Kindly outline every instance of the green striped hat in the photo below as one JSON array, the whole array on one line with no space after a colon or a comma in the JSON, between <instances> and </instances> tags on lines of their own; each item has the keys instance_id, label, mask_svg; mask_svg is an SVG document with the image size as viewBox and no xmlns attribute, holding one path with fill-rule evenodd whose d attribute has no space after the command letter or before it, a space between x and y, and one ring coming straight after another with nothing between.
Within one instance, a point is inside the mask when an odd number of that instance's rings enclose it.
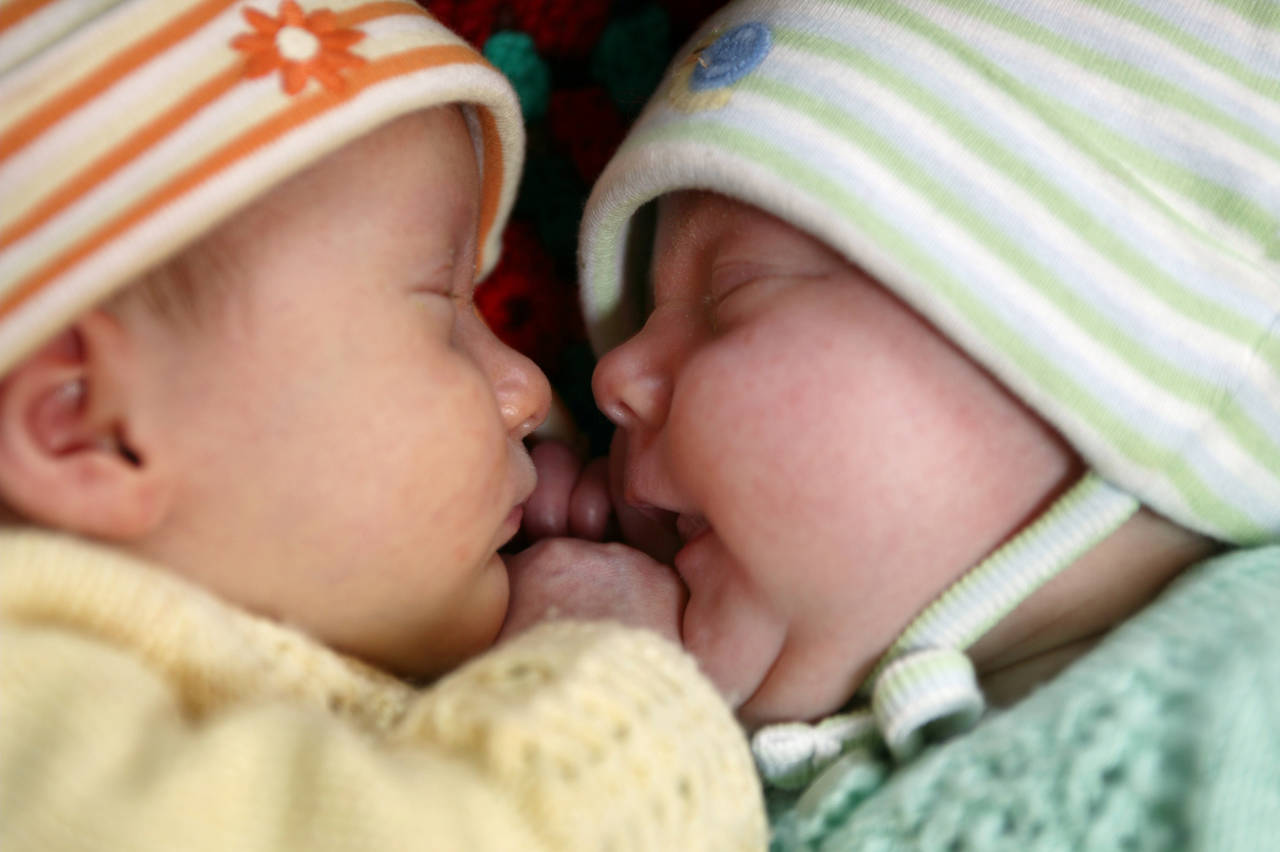
<instances>
[{"instance_id":1,"label":"green striped hat","mask_svg":"<svg viewBox=\"0 0 1280 852\"><path fill-rule=\"evenodd\" d=\"M734 3L711 18L674 61L666 78L592 192L582 229L583 301L594 346L602 352L629 336L643 321L645 274L636 264L637 212L663 193L694 188L715 191L765 209L836 248L911 305L1066 437L1093 472L1030 530L987 560L1016 567L978 566L916 623L883 662L926 645L963 649L1034 588L1123 521L1140 502L1191 529L1240 545L1280 540L1280 4L1259 0L797 0Z\"/></svg>"},{"instance_id":2,"label":"green striped hat","mask_svg":"<svg viewBox=\"0 0 1280 852\"><path fill-rule=\"evenodd\" d=\"M804 0L784 3L736 2L711 19L681 55L591 195L583 227L583 301L595 347L605 351L637 329L644 315L640 279L624 268L632 215L649 200L678 189L707 188L761 207L840 250L931 321L1067 437L1097 472L1180 524L1241 545L1280 539L1280 3L1239 0L1092 0L1075 4L1042 0Z\"/></svg>"}]
</instances>

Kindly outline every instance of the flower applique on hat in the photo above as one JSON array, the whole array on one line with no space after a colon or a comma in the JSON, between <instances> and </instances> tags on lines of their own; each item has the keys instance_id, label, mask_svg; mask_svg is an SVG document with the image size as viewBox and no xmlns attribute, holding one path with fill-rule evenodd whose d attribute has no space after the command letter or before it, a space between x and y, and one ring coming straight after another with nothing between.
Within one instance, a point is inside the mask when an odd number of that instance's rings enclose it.
<instances>
[{"instance_id":1,"label":"flower applique on hat","mask_svg":"<svg viewBox=\"0 0 1280 852\"><path fill-rule=\"evenodd\" d=\"M310 78L314 78L331 92L341 92L345 87L344 71L365 64L365 59L346 50L364 38L364 33L356 29L340 27L336 13L324 7L305 14L294 0L281 0L277 16L273 17L252 7L245 7L242 14L254 31L238 35L232 39L230 46L246 54L244 77L257 78L279 71L284 92L291 95L300 93Z\"/></svg>"},{"instance_id":2,"label":"flower applique on hat","mask_svg":"<svg viewBox=\"0 0 1280 852\"><path fill-rule=\"evenodd\" d=\"M771 49L773 41L770 29L763 22L749 21L725 30L714 30L698 43L673 71L667 91L668 100L679 109L689 112L722 108L731 100L733 86L760 65Z\"/></svg>"}]
</instances>

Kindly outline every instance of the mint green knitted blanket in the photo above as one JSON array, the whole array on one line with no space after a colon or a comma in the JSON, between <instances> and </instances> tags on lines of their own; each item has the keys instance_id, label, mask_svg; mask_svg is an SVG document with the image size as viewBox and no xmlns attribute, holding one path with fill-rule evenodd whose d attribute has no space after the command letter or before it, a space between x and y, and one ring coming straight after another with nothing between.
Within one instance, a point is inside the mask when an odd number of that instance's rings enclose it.
<instances>
[{"instance_id":1,"label":"mint green knitted blanket","mask_svg":"<svg viewBox=\"0 0 1280 852\"><path fill-rule=\"evenodd\" d=\"M773 801L774 850L1080 850L1247 850L1280 848L1280 546L1232 552L1191 568L1147 608L1112 632L1096 649L1012 708L992 713L972 733L931 750L885 779L863 767L822 779L805 793Z\"/></svg>"}]
</instances>

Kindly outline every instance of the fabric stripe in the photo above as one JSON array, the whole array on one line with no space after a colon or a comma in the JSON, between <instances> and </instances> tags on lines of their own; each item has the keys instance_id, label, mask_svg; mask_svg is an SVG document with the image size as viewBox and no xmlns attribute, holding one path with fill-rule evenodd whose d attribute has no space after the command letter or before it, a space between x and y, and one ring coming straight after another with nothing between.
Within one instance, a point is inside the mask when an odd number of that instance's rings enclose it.
<instances>
[{"instance_id":1,"label":"fabric stripe","mask_svg":"<svg viewBox=\"0 0 1280 852\"><path fill-rule=\"evenodd\" d=\"M1142 12L1185 30L1193 37L1213 47L1263 78L1280 81L1280 70L1274 59L1280 55L1280 10L1273 2L1274 16L1270 21L1261 21L1263 28L1245 19L1233 10L1223 5L1209 2L1171 2L1167 0L1132 0L1133 5L1141 8ZM1251 9L1259 9L1258 3L1254 3Z\"/></svg>"},{"instance_id":2,"label":"fabric stripe","mask_svg":"<svg viewBox=\"0 0 1280 852\"><path fill-rule=\"evenodd\" d=\"M940 26L933 21L905 10L899 10L890 23L907 27L933 42L956 57L959 62L995 75L997 85L1002 89L1014 94L1023 108L1038 116L1050 128L1061 134L1065 142L1076 144L1082 151L1091 151L1093 146L1087 136L1079 130L1074 121L1063 121L1059 104L1046 100L1038 93L1031 92L1017 78L1000 67L994 66L989 57L979 53L970 45L960 40L953 32ZM1123 185L1129 184L1124 169L1117 163L1099 161L1099 165L1110 169L1109 181ZM1072 82L1062 81L1057 84L1058 89L1088 88L1088 80ZM1142 213L1142 207L1151 207L1150 199L1145 199L1138 212ZM1044 175L1054 175L1053 169L1042 169ZM1140 187L1131 187L1136 191L1140 191Z\"/></svg>"},{"instance_id":3,"label":"fabric stripe","mask_svg":"<svg viewBox=\"0 0 1280 852\"><path fill-rule=\"evenodd\" d=\"M0 30L0 75L7 78L15 74L26 74L32 65L40 65L50 47L75 38L75 34L85 20L93 16L115 17L116 8L128 0L75 0L74 4L61 0L49 4L5 30ZM27 79L41 79L75 73L82 63L63 61L44 68L45 73ZM31 102L6 97L7 105L17 113L29 109ZM179 9L192 0L174 0L175 7ZM120 38L106 43L122 43L128 39Z\"/></svg>"},{"instance_id":4,"label":"fabric stripe","mask_svg":"<svg viewBox=\"0 0 1280 852\"><path fill-rule=\"evenodd\" d=\"M1160 189L1162 199L1179 207L1180 212L1207 232L1224 241L1242 256L1255 261L1264 257L1280 226L1280 176L1254 175L1222 159L1217 151L1209 150L1192 159L1174 161L1158 155L1113 127L1082 111L1073 110L1073 118L1079 126L1111 150L1152 187Z\"/></svg>"},{"instance_id":5,"label":"fabric stripe","mask_svg":"<svg viewBox=\"0 0 1280 852\"><path fill-rule=\"evenodd\" d=\"M1222 94L1239 96L1223 86L1223 81L1214 79L1218 74L1226 75L1239 84L1269 98L1275 92L1276 78L1259 73L1174 20L1160 17L1126 0L1082 0L1099 10L1099 25L1087 29L1077 26L1071 18L1062 15L1060 6L1056 8L1042 0L1016 0L1027 15L1076 40L1084 47L1099 50L1114 60L1122 61L1125 56L1138 52L1144 57L1144 68L1190 90L1202 90L1202 98L1213 99ZM1009 10L1011 0L995 0ZM1189 58L1193 58L1199 67L1186 67ZM1210 86L1220 89L1217 93L1201 88Z\"/></svg>"},{"instance_id":6,"label":"fabric stripe","mask_svg":"<svg viewBox=\"0 0 1280 852\"><path fill-rule=\"evenodd\" d=\"M238 62L194 90L189 96L93 164L86 170L71 178L57 191L47 196L42 204L30 210L26 217L0 233L0 248L8 247L47 222L82 196L96 187L121 167L131 162L144 151L185 123L195 114L223 96L243 79L242 64Z\"/></svg>"},{"instance_id":7,"label":"fabric stripe","mask_svg":"<svg viewBox=\"0 0 1280 852\"><path fill-rule=\"evenodd\" d=\"M18 241L48 221L150 147L179 128L193 116L224 95L243 79L241 58L235 54L227 54L232 63L226 70L214 71L212 78L194 88L184 85L181 90L190 90L189 94L91 164L78 174L69 178L57 191L48 194L40 205L30 209L26 217L0 231L0 249ZM339 26L351 26L372 20L380 16L403 14L407 7L401 2L377 2L339 14ZM154 59L157 53L148 51L147 59Z\"/></svg>"},{"instance_id":8,"label":"fabric stripe","mask_svg":"<svg viewBox=\"0 0 1280 852\"><path fill-rule=\"evenodd\" d=\"M50 281L118 235L203 181L293 128L342 103L362 90L386 79L413 71L455 64L487 65L467 47L446 45L419 49L373 62L354 70L348 78L348 89L339 96L323 90L270 117L207 158L197 167L186 172L95 232L70 247L42 268L26 278L0 301L0 318L7 316ZM503 177L502 156L495 156L486 166L484 209L497 208L497 201L488 200L490 195L499 195Z\"/></svg>"},{"instance_id":9,"label":"fabric stripe","mask_svg":"<svg viewBox=\"0 0 1280 852\"><path fill-rule=\"evenodd\" d=\"M64 116L42 132L39 138L0 161L0 191L16 202L12 208L0 211L0 231L6 231L70 180L123 145L143 127L161 120L162 116L218 74L231 69L242 57L228 48L230 40L245 29L245 23L234 7L228 9L203 26L200 32L157 55L116 82L110 88ZM226 128L191 141L193 153L212 144L217 135L230 133L262 109L275 109L282 100L260 96L250 103L240 95L242 114L225 116ZM73 71L37 84L33 96L43 91L52 97L77 79L83 69L79 66ZM136 24L137 13L103 22L101 35L108 39L131 23ZM22 74L46 72L51 59L63 59L60 54L85 52L62 50L43 56ZM94 63L84 61L83 68L90 68Z\"/></svg>"},{"instance_id":10,"label":"fabric stripe","mask_svg":"<svg viewBox=\"0 0 1280 852\"><path fill-rule=\"evenodd\" d=\"M116 215L170 177L196 165L203 157L229 142L266 115L286 107L290 102L271 78L248 81L233 88L173 132L112 173L102 184L93 188L44 225L5 251L5 280L22 279L60 249L81 238L89 230ZM50 153L40 169L29 169L39 179L65 159L69 163L64 177L74 175L101 157L96 149L92 160L85 162L58 147L66 139L62 129L84 126L78 115L77 120L61 123L56 136L32 150L46 150ZM124 125L125 130L140 128L153 116L140 114ZM14 163L5 169L5 183L10 183ZM32 195L27 208L40 200L41 195ZM117 134L111 135L111 147L118 145ZM49 191L57 188L58 182L50 181Z\"/></svg>"},{"instance_id":11,"label":"fabric stripe","mask_svg":"<svg viewBox=\"0 0 1280 852\"><path fill-rule=\"evenodd\" d=\"M1223 183L1249 187L1256 182L1255 195L1275 207L1274 180L1270 175L1271 158L1241 143L1218 128L1199 123L1190 128L1184 116L1150 100L1134 97L1106 82L1091 84L1084 80L1075 85L1062 85L1062 79L1071 71L1051 61L1022 60L1018 53L1023 49L1021 45L1005 42L993 46L992 51L1016 66L1019 83L1025 91L1034 91L1042 98L1051 99L1062 120L1077 118L1092 126L1100 126L1121 137L1127 146L1141 150L1162 161L1194 169L1207 178ZM1081 139L1101 140L1086 133L1087 128L1078 128ZM1240 182L1240 174L1256 175L1253 181Z\"/></svg>"},{"instance_id":12,"label":"fabric stripe","mask_svg":"<svg viewBox=\"0 0 1280 852\"><path fill-rule=\"evenodd\" d=\"M5 251L1 264L6 282L22 279L47 263L53 254L87 235L91 230L122 213L138 199L156 190L162 181L197 166L202 159L232 141L264 116L290 107L296 100L281 91L278 78L269 77L256 80L245 80L174 131L119 168L36 231ZM140 127L144 116L135 116L125 126ZM76 160L55 150L52 165L60 159ZM439 98L449 101L460 96L440 91ZM492 76L496 88L501 85L496 75L481 72L480 77ZM459 80L456 72L449 72L448 79ZM472 136L481 131L477 120ZM455 67L473 69L474 64ZM313 87L302 96L315 92ZM214 53L226 54L225 48ZM483 154L477 147L477 158ZM4 174L11 175L11 167Z\"/></svg>"},{"instance_id":13,"label":"fabric stripe","mask_svg":"<svg viewBox=\"0 0 1280 852\"><path fill-rule=\"evenodd\" d=\"M1029 105L1038 102L1036 109L1065 136L1090 151L1097 141L1072 123L1073 116L1063 110L1063 101L1097 121L1106 117L1114 127L1128 128L1129 136L1149 144L1149 126L1158 126L1167 137L1182 140L1182 152L1174 155L1183 161L1198 162L1204 151L1212 151L1216 160L1232 163L1235 170L1252 173L1265 181L1276 156L1249 145L1227 131L1224 118L1219 124L1189 114L1152 91L1122 84L996 27L981 26L981 52L957 39L950 30L965 25L967 18L945 13L947 30L931 22L922 22L923 31L949 48L958 46L957 53L968 62L991 65L994 60L1004 72L1000 87L1016 93Z\"/></svg>"},{"instance_id":14,"label":"fabric stripe","mask_svg":"<svg viewBox=\"0 0 1280 852\"><path fill-rule=\"evenodd\" d=\"M206 0L147 37L130 45L109 59L62 94L49 99L42 106L0 137L0 160L6 159L19 149L33 141L56 122L101 94L122 78L197 31L237 0Z\"/></svg>"},{"instance_id":15,"label":"fabric stripe","mask_svg":"<svg viewBox=\"0 0 1280 852\"><path fill-rule=\"evenodd\" d=\"M1250 412L1248 416L1228 421L1230 430L1247 450L1262 458L1277 458L1280 435L1274 415L1276 390L1274 382L1262 381L1261 385L1246 385L1243 392L1251 394L1251 398L1241 401L1240 410ZM1227 333L1239 335L1242 342L1251 349L1266 331L1265 326L1254 326L1252 331L1237 324L1235 328L1223 328ZM1091 225L1087 215L1076 223L1081 233L1110 235L1110 229L1099 229L1096 222ZM1149 272L1134 270L1135 281L1150 281ZM1274 313L1274 308L1268 310L1259 306L1262 310L1257 314L1265 323ZM1020 178L1035 180L1040 177L1040 173L1022 171ZM1201 391L1213 395L1219 393L1215 386L1202 386ZM1193 305L1187 315L1202 319L1202 313ZM976 137L971 133L956 133L959 137L971 141ZM1136 352L1143 359L1142 350L1129 347L1128 353ZM1271 424L1271 433L1268 437L1267 430L1261 424ZM1185 398L1195 402L1196 397L1184 395ZM1165 375L1164 371L1155 371L1153 375ZM1274 291L1269 303L1275 304ZM1044 174L1052 174L1052 169L1045 169ZM1229 289L1218 286L1219 291ZM1148 365L1149 373L1153 365ZM1142 211L1140 206L1135 212Z\"/></svg>"},{"instance_id":16,"label":"fabric stripe","mask_svg":"<svg viewBox=\"0 0 1280 852\"><path fill-rule=\"evenodd\" d=\"M109 155L142 127L155 121L210 78L242 60L242 55L229 49L230 40L245 32L246 24L237 9L231 9L209 23L199 35L162 54L124 78L110 90L59 121L42 135L39 143L20 151L0 164L0 193L14 203L0 208L0 231L4 231L67 181ZM255 116L284 107L290 99L278 85L255 85L261 81L250 81L195 115L180 132L191 134L189 155L178 156L164 168L182 168L182 159L192 159L244 127ZM368 59L420 46L425 35L432 41L449 38L443 26L418 13L386 16L361 25L366 37L353 50Z\"/></svg>"},{"instance_id":17,"label":"fabric stripe","mask_svg":"<svg viewBox=\"0 0 1280 852\"><path fill-rule=\"evenodd\" d=\"M128 75L191 36L239 0L205 0L145 38L134 42L90 71L61 94L45 100L39 109L27 116L23 121L0 136L0 160L6 159L60 120L99 96ZM340 27L353 27L381 17L406 14L427 17L421 8L406 0L378 0L334 13Z\"/></svg>"},{"instance_id":18,"label":"fabric stripe","mask_svg":"<svg viewBox=\"0 0 1280 852\"><path fill-rule=\"evenodd\" d=\"M1280 25L1280 9L1276 8L1275 0L1204 0L1206 5L1214 5L1231 9L1246 20L1258 25L1274 29Z\"/></svg>"},{"instance_id":19,"label":"fabric stripe","mask_svg":"<svg viewBox=\"0 0 1280 852\"><path fill-rule=\"evenodd\" d=\"M1114 174L1052 130L1030 103L1036 99L1016 81L1000 81L1013 91L996 90L978 69L940 48L926 36L857 11L808 19L804 15L779 14L779 18L814 46L815 54L846 63L875 77L943 124L954 135L972 145L1001 148L1041 182L1052 182L1050 193L1067 196L1077 210L1087 211L1096 224L1115 232L1164 278L1181 277L1195 264L1186 247L1154 249L1167 220L1153 215L1150 196L1141 198L1138 190L1156 191L1148 181L1121 195ZM1166 167L1179 187L1188 184L1210 199L1216 210L1229 211L1248 221L1255 240L1241 246L1242 256L1257 257L1279 222L1252 199L1264 197L1280 205L1280 192L1267 192L1267 181L1254 179L1244 184L1258 196L1242 195L1239 186L1215 187L1178 165L1157 163L1145 150L1118 137L1083 114L1074 113L1070 127L1104 134L1110 148L1125 144L1119 159L1132 169L1135 155L1150 169ZM1197 297L1246 316L1257 316L1256 299L1242 299L1235 289L1192 278L1181 283L1194 288ZM1217 239L1230 238L1221 231L1228 226L1220 217L1201 211L1198 219ZM1240 279L1260 277L1242 264ZM829 82L849 90L842 77Z\"/></svg>"},{"instance_id":20,"label":"fabric stripe","mask_svg":"<svg viewBox=\"0 0 1280 852\"><path fill-rule=\"evenodd\" d=\"M1042 50L1044 54L1058 57L1064 67L1090 68L1091 73L1120 89L1125 89L1162 104L1195 119L1208 129L1218 131L1273 158L1280 158L1280 144L1223 113L1214 106L1139 68L1080 47L1060 35L990 3L979 0L896 0L904 6L949 31L963 30L971 37L981 34L983 44L990 44L995 33L1000 32L1024 45Z\"/></svg>"},{"instance_id":21,"label":"fabric stripe","mask_svg":"<svg viewBox=\"0 0 1280 852\"><path fill-rule=\"evenodd\" d=\"M53 0L14 0L0 8L0 33L2 33L49 4Z\"/></svg>"},{"instance_id":22,"label":"fabric stripe","mask_svg":"<svg viewBox=\"0 0 1280 852\"><path fill-rule=\"evenodd\" d=\"M1051 215L1063 219L1077 239L1086 239L1097 252L1098 262L1114 262L1133 279L1146 281L1163 303L1200 325L1208 321L1223 334L1224 345L1239 346L1239 337L1256 338L1264 329L1256 323L1257 304L1248 305L1249 314L1203 297L1200 291L1187 291L1182 283L1117 239L1112 222L1097 218L1094 211L1115 205L1099 195L1088 199L1089 207L1077 202L1056 182L1064 176L1037 167L1046 163L1028 163L1023 158L1037 154L1024 148L1016 154L979 126L973 125L947 102L927 92L892 70L867 62L863 55L844 49L841 44L803 34L782 31L778 36L779 42L812 52L815 57L830 59L891 89L893 97L878 98L887 107L897 106L898 100L915 107L924 121L936 121L940 126L938 132L920 144L962 144L972 159L998 171ZM807 91L804 97L807 113L831 125L852 120L851 111ZM795 109L794 92L776 92L769 95L782 109ZM1009 213L1010 220L1034 213L1024 206ZM920 121L909 128L914 136L929 132ZM858 88L856 94L875 101L874 95L865 88ZM855 87L849 85L841 95L853 98ZM759 90L761 84L747 83L743 88ZM901 143L907 141L895 132L892 142ZM1139 206L1128 215L1141 216L1144 210ZM996 215L996 211L984 210L986 216ZM1043 145L1046 134L1042 131L1039 141Z\"/></svg>"},{"instance_id":23,"label":"fabric stripe","mask_svg":"<svg viewBox=\"0 0 1280 852\"><path fill-rule=\"evenodd\" d=\"M486 258L484 250L496 223L501 204L505 168L501 140L495 118L489 109L480 106L476 111L481 125L483 142L481 170L481 202L479 212L479 231L477 245L479 249L476 253L476 276L481 275Z\"/></svg>"},{"instance_id":24,"label":"fabric stripe","mask_svg":"<svg viewBox=\"0 0 1280 852\"><path fill-rule=\"evenodd\" d=\"M339 27L354 27L376 19L390 16L407 14L434 20L422 7L412 0L375 0L361 5L355 8L335 12Z\"/></svg>"}]
</instances>

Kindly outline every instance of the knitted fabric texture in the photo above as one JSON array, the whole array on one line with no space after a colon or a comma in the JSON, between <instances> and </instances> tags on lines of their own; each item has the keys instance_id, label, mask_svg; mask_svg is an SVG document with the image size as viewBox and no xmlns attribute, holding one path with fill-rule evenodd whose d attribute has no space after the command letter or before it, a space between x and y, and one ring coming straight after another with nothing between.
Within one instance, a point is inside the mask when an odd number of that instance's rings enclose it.
<instances>
[{"instance_id":1,"label":"knitted fabric texture","mask_svg":"<svg viewBox=\"0 0 1280 852\"><path fill-rule=\"evenodd\" d=\"M541 626L475 659L425 689L415 689L340 655L290 628L248 614L167 572L69 537L12 528L0 530L0 717L0 846L7 850L88 849L170 850L391 849L569 850L759 850L767 838L759 790L740 729L712 686L680 650L650 633L607 624L563 622Z\"/></svg>"},{"instance_id":2,"label":"knitted fabric texture","mask_svg":"<svg viewBox=\"0 0 1280 852\"><path fill-rule=\"evenodd\" d=\"M1280 827L1280 738L1276 736L1273 707L1280 698L1280 676L1272 663L1280 652L1280 633L1273 615L1280 600L1275 574L1280 568L1280 547L1233 553L1191 569L1160 598L1051 683L1008 710L994 713L970 735L937 747L890 777L835 767L802 796L777 794L772 802L775 850L931 849L1023 852L1036 849L1138 850L1252 850L1272 847Z\"/></svg>"},{"instance_id":3,"label":"knitted fabric texture","mask_svg":"<svg viewBox=\"0 0 1280 852\"><path fill-rule=\"evenodd\" d=\"M693 187L715 190L763 208L835 247L910 304L1063 434L1095 471L1176 522L1242 545L1280 538L1280 134L1280 10L1264 3L1248 18L1224 2L1146 5L1120 0L1066 4L979 0L813 0L793 3L740 2L715 15L677 57L664 83L597 184L588 205L582 233L584 304L593 343L604 350L635 329L641 319L643 271L624 268L633 214L662 193Z\"/></svg>"},{"instance_id":4,"label":"knitted fabric texture","mask_svg":"<svg viewBox=\"0 0 1280 852\"><path fill-rule=\"evenodd\" d=\"M273 186L356 137L399 115L439 104L464 104L482 175L479 273L496 264L503 227L513 204L522 162L524 133L510 84L477 53L409 0L371 4L353 0L258 0L117 0L97 3L0 1L0 301L0 372L89 307L192 241Z\"/></svg>"}]
</instances>

